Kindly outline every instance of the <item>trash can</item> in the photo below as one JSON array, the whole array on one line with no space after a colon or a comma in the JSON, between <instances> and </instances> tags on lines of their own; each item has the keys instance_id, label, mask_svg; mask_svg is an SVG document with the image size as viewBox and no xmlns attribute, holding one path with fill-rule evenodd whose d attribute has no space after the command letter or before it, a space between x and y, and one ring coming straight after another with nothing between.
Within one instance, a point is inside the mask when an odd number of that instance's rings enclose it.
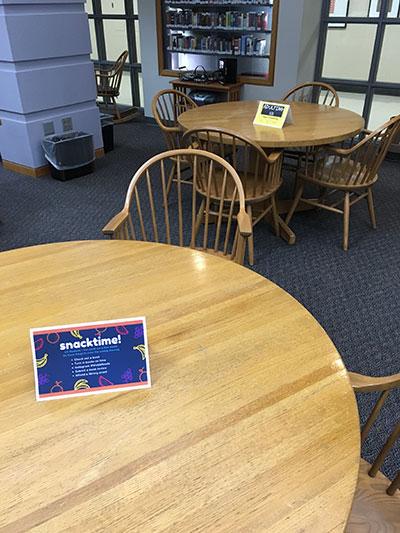
<instances>
[{"instance_id":1,"label":"trash can","mask_svg":"<svg viewBox=\"0 0 400 533\"><path fill-rule=\"evenodd\" d=\"M47 136L43 139L42 144L46 158L50 164L52 177L61 181L65 181L88 174L93 172L95 156L94 157L93 135L78 131L73 131L64 134Z\"/></svg>"},{"instance_id":2,"label":"trash can","mask_svg":"<svg viewBox=\"0 0 400 533\"><path fill-rule=\"evenodd\" d=\"M100 114L100 118L102 131L103 143L104 151L107 152L114 150L114 125L113 116L108 114Z\"/></svg>"}]
</instances>

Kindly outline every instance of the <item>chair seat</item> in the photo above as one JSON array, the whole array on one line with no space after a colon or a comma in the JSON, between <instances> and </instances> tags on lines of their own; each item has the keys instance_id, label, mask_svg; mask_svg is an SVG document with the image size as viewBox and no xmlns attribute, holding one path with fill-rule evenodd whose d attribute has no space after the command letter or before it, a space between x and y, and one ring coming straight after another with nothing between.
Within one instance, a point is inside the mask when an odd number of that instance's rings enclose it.
<instances>
[{"instance_id":1,"label":"chair seat","mask_svg":"<svg viewBox=\"0 0 400 533\"><path fill-rule=\"evenodd\" d=\"M256 180L255 175L251 173L244 174L238 170L238 174L242 181L245 192L246 202L250 204L263 201L269 198L278 190L282 183L282 179L274 186L267 187L263 184L258 183L260 179ZM211 192L211 198L217 200L221 197L220 192L222 187L223 177L223 172L218 168L215 173L215 180L213 180L213 190ZM233 183L229 180L226 185L225 197L228 201L232 198L234 189ZM196 187L199 193L205 195L207 179L204 180L205 185Z\"/></svg>"},{"instance_id":2,"label":"chair seat","mask_svg":"<svg viewBox=\"0 0 400 533\"><path fill-rule=\"evenodd\" d=\"M377 181L378 177L377 175L372 179L368 178L363 182L363 176L368 172L368 168L361 168L360 164L346 159L341 161L340 163L334 160L334 156L327 159L320 159L316 161L316 177L313 176L314 169L314 165L308 167L308 174L304 172L304 168L299 170L298 177L304 180L329 188L335 188L352 189L369 187Z\"/></svg>"},{"instance_id":3,"label":"chair seat","mask_svg":"<svg viewBox=\"0 0 400 533\"><path fill-rule=\"evenodd\" d=\"M115 97L119 96L119 92L118 89L105 86L98 85L97 88L97 94L100 96L115 96Z\"/></svg>"},{"instance_id":4,"label":"chair seat","mask_svg":"<svg viewBox=\"0 0 400 533\"><path fill-rule=\"evenodd\" d=\"M358 483L352 508L345 531L347 533L383 533L396 532L400 531L400 493L398 490L394 496L389 496L385 492L391 482L380 471L374 479L367 474L372 465L361 459Z\"/></svg>"}]
</instances>

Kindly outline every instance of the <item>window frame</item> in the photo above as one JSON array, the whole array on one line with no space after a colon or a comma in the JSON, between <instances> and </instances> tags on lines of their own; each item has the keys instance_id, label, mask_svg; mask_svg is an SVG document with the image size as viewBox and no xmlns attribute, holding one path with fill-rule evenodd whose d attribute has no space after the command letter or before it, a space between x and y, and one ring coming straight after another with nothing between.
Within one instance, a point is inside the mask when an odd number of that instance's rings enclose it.
<instances>
[{"instance_id":1,"label":"window frame","mask_svg":"<svg viewBox=\"0 0 400 533\"><path fill-rule=\"evenodd\" d=\"M142 64L138 62L136 40L136 36L135 21L139 21L139 15L134 12L133 0L124 0L125 13L117 14L103 14L101 4L101 0L87 0L92 2L93 13L88 13L88 18L94 21L94 25L96 38L97 54L98 59L94 60L95 68L112 66L115 62L107 60L106 43L103 20L122 20L126 22L127 39L129 56L123 70L130 74L132 102L132 105L136 107L143 107L140 98L140 92L139 75L142 71Z\"/></svg>"},{"instance_id":2,"label":"window frame","mask_svg":"<svg viewBox=\"0 0 400 533\"><path fill-rule=\"evenodd\" d=\"M315 80L324 82L333 85L337 91L354 93L365 94L365 98L363 112L363 116L367 125L370 117L374 94L400 96L400 83L392 82L383 82L377 81L377 77L383 45L385 30L388 25L400 25L400 16L396 17L388 17L387 15L390 5L390 0L382 0L379 17L353 17L349 16L343 17L329 17L330 0L323 0L322 5L321 20L315 74ZM373 24L377 26L373 51L368 79L363 81L351 79L345 79L331 78L322 76L327 39L329 23L333 23L369 25ZM336 31L341 31L338 27Z\"/></svg>"}]
</instances>

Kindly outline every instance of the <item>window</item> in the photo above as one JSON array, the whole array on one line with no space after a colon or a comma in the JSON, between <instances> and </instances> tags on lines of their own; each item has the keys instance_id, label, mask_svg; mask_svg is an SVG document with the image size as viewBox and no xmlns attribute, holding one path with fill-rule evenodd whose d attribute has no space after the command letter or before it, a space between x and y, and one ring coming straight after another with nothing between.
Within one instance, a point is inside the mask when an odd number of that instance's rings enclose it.
<instances>
[{"instance_id":1,"label":"window","mask_svg":"<svg viewBox=\"0 0 400 533\"><path fill-rule=\"evenodd\" d=\"M341 106L364 115L367 127L374 128L386 121L392 116L400 113L400 69L398 57L398 51L400 47L400 0L323 0L323 6L316 74L316 79L332 84L339 93Z\"/></svg>"},{"instance_id":2,"label":"window","mask_svg":"<svg viewBox=\"0 0 400 533\"><path fill-rule=\"evenodd\" d=\"M129 53L128 60L125 66L121 86L121 94L117 102L130 106L142 107L143 97L140 57L140 44L138 6L137 0L88 0L87 8L92 46L92 53L91 57L97 66L111 66L120 54L127 49Z\"/></svg>"}]
</instances>

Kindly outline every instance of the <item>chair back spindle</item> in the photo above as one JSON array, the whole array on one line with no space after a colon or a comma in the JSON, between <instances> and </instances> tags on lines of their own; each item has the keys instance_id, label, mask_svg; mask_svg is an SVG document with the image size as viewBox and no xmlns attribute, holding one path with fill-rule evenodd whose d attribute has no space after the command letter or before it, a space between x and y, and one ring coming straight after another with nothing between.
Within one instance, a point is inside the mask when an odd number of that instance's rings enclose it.
<instances>
[{"instance_id":1,"label":"chair back spindle","mask_svg":"<svg viewBox=\"0 0 400 533\"><path fill-rule=\"evenodd\" d=\"M197 107L197 104L188 96L182 92L174 90L162 90L153 98L152 105L152 112L155 119L162 131L166 140L167 146L169 150L178 149L182 147L181 140L183 132L178 122L178 117L184 112L190 109Z\"/></svg>"},{"instance_id":2,"label":"chair back spindle","mask_svg":"<svg viewBox=\"0 0 400 533\"><path fill-rule=\"evenodd\" d=\"M374 406L361 431L361 442L364 443L368 437L381 411L391 392L395 389L400 387L400 374L379 378L370 377L355 373L349 372L350 379L353 389L357 393L375 393L379 392L379 396ZM371 477L375 477L382 466L385 459L397 441L400 437L400 419L393 429L380 452L372 464L368 472ZM396 477L387 489L388 495L393 495L396 490L400 488L400 470Z\"/></svg>"},{"instance_id":3,"label":"chair back spindle","mask_svg":"<svg viewBox=\"0 0 400 533\"><path fill-rule=\"evenodd\" d=\"M120 93L120 88L122 80L123 70L128 57L128 51L126 50L120 54L113 66L109 69L100 69L96 75L98 79L97 83L98 89L98 96L111 96L118 97Z\"/></svg>"},{"instance_id":4,"label":"chair back spindle","mask_svg":"<svg viewBox=\"0 0 400 533\"><path fill-rule=\"evenodd\" d=\"M246 239L252 234L251 222L246 212L244 191L239 177L231 165L218 156L201 150L179 149L160 154L152 158L139 169L133 177L129 186L124 207L103 229L103 233L115 239L130 239L178 245L209 252L235 261L242 264L244 260L245 246ZM189 163L192 169L193 181L189 187L182 178L182 170ZM216 202L213 194L216 176L221 176L222 181L219 185L220 196ZM168 191L169 177L174 166L175 178L172 188ZM203 196L197 193L200 187L204 192Z\"/></svg>"},{"instance_id":5,"label":"chair back spindle","mask_svg":"<svg viewBox=\"0 0 400 533\"><path fill-rule=\"evenodd\" d=\"M317 181L327 181L332 185L336 184L341 188L361 188L369 186L376 181L378 171L394 138L398 134L400 127L400 115L393 118L374 131L365 136L362 140L350 148L346 149L334 148L321 149L315 156L315 162L313 166L313 178Z\"/></svg>"},{"instance_id":6,"label":"chair back spindle","mask_svg":"<svg viewBox=\"0 0 400 533\"><path fill-rule=\"evenodd\" d=\"M321 105L334 106L339 107L339 97L335 89L331 85L321 82L307 82L307 83L298 85L293 88L283 97L283 101L290 102L296 101L299 102L316 103Z\"/></svg>"},{"instance_id":7,"label":"chair back spindle","mask_svg":"<svg viewBox=\"0 0 400 533\"><path fill-rule=\"evenodd\" d=\"M182 141L185 145L218 154L224 159L229 160L241 178L247 202L258 201L268 198L279 188L282 182L281 170L282 162L282 152L275 152L267 155L263 149L246 137L238 135L232 131L209 127L208 128L194 129L187 131L184 135ZM210 191L212 198L219 198L221 194L222 180L217 178L213 183L214 188ZM202 193L206 191L205 184L200 181L199 186Z\"/></svg>"}]
</instances>

